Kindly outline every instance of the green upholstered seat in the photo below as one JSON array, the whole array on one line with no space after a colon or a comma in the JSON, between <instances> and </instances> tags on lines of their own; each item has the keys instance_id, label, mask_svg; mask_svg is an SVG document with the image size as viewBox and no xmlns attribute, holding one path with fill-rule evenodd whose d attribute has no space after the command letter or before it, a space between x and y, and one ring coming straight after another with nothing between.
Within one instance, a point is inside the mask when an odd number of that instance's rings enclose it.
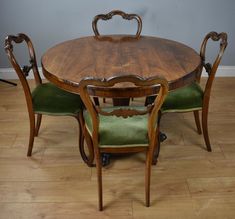
<instances>
[{"instance_id":1,"label":"green upholstered seat","mask_svg":"<svg viewBox=\"0 0 235 219\"><path fill-rule=\"evenodd\" d=\"M63 90L50 83L39 84L33 91L32 94L33 104L33 108L35 112L36 113L56 115L72 115L70 116L77 115L82 109L82 102L79 95L74 94Z\"/></svg>"},{"instance_id":2,"label":"green upholstered seat","mask_svg":"<svg viewBox=\"0 0 235 219\"><path fill-rule=\"evenodd\" d=\"M173 91L169 92L162 106L161 111L164 112L184 112L190 110L190 111L196 109L194 110L200 109L202 108L203 98L203 91L198 83L195 82L190 85L184 87Z\"/></svg>"},{"instance_id":3,"label":"green upholstered seat","mask_svg":"<svg viewBox=\"0 0 235 219\"><path fill-rule=\"evenodd\" d=\"M107 116L99 115L100 120L99 129L99 147L104 147L108 146L113 147L139 146L147 146L149 141L148 138L148 114L144 115L139 115L126 118L113 116ZM86 110L84 116L85 122L89 132L92 133L92 123L90 115Z\"/></svg>"},{"instance_id":4,"label":"green upholstered seat","mask_svg":"<svg viewBox=\"0 0 235 219\"><path fill-rule=\"evenodd\" d=\"M203 98L203 91L198 83L195 82L190 85L169 92L167 96L164 101L163 106L162 104L161 110L163 113L166 112L185 112L200 109L202 108ZM155 98L156 97L152 96L147 98L146 102L149 104L153 102Z\"/></svg>"}]
</instances>

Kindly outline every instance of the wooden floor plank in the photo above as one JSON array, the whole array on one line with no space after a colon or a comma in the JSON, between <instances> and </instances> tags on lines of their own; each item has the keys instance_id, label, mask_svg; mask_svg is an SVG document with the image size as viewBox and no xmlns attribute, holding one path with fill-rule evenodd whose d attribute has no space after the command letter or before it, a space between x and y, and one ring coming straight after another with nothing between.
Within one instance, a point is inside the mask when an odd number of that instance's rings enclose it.
<instances>
[{"instance_id":1,"label":"wooden floor plank","mask_svg":"<svg viewBox=\"0 0 235 219\"><path fill-rule=\"evenodd\" d=\"M0 211L1 213L0 218L9 219L17 218L26 219L32 218L35 219L40 219L44 218L51 219L73 219L77 218L82 219L105 219L109 218L116 219L133 219L132 214L132 205L124 201L124 202L110 206L106 206L108 207L102 212L97 211L97 202L84 200L80 202L64 203L0 203Z\"/></svg>"}]
</instances>

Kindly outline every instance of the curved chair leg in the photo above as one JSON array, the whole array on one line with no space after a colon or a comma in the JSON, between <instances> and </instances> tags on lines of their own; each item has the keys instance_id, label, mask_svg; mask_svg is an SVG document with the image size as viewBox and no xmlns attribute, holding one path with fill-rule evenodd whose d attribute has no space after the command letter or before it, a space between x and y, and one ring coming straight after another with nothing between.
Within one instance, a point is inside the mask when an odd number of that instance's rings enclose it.
<instances>
[{"instance_id":1,"label":"curved chair leg","mask_svg":"<svg viewBox=\"0 0 235 219\"><path fill-rule=\"evenodd\" d=\"M165 141L167 138L166 134L161 132L159 132L158 137L158 145L155 146L157 147L155 147L153 156L152 161L152 165L156 165L158 160L159 155L161 147L161 143Z\"/></svg>"},{"instance_id":2,"label":"curved chair leg","mask_svg":"<svg viewBox=\"0 0 235 219\"><path fill-rule=\"evenodd\" d=\"M34 115L30 115L30 133L29 142L27 156L31 156L33 147L35 132L35 119Z\"/></svg>"},{"instance_id":3,"label":"curved chair leg","mask_svg":"<svg viewBox=\"0 0 235 219\"><path fill-rule=\"evenodd\" d=\"M97 173L98 189L98 197L99 203L98 201L99 207L99 211L102 211L103 209L103 201L102 186L102 168L100 156L100 153L98 152L95 157L96 157L96 163Z\"/></svg>"},{"instance_id":4,"label":"curved chair leg","mask_svg":"<svg viewBox=\"0 0 235 219\"><path fill-rule=\"evenodd\" d=\"M35 136L38 136L38 133L40 128L42 116L42 114L37 114L37 120L35 130Z\"/></svg>"},{"instance_id":5,"label":"curved chair leg","mask_svg":"<svg viewBox=\"0 0 235 219\"><path fill-rule=\"evenodd\" d=\"M79 125L79 149L81 156L83 160L89 167L93 167L94 166L93 161L94 163L94 153L92 141L84 126L84 122L83 118L81 114L80 113L78 117L76 117L78 121ZM86 141L88 148L89 154L88 157L85 151L85 149L84 140L86 137Z\"/></svg>"},{"instance_id":6,"label":"curved chair leg","mask_svg":"<svg viewBox=\"0 0 235 219\"><path fill-rule=\"evenodd\" d=\"M152 165L156 165L157 163L160 151L160 132L158 131L157 135L159 139L158 141L158 145L155 145L154 152L152 160Z\"/></svg>"},{"instance_id":7,"label":"curved chair leg","mask_svg":"<svg viewBox=\"0 0 235 219\"><path fill-rule=\"evenodd\" d=\"M89 134L85 128L84 130L84 136L86 140L87 148L88 146L89 155L87 156L85 151L84 149L84 145L85 144L81 145L80 150L81 155L85 163L90 167L96 166L94 164L94 149L92 140Z\"/></svg>"},{"instance_id":8,"label":"curved chair leg","mask_svg":"<svg viewBox=\"0 0 235 219\"><path fill-rule=\"evenodd\" d=\"M156 138L154 146L148 148L147 152L146 153L146 162L145 179L145 193L146 203L146 207L149 207L150 205L150 191L151 175L151 170L153 161L153 157L155 145L159 145L159 138L157 134L156 137Z\"/></svg>"},{"instance_id":9,"label":"curved chair leg","mask_svg":"<svg viewBox=\"0 0 235 219\"><path fill-rule=\"evenodd\" d=\"M79 149L81 154L83 154L84 153L85 155L84 147L84 137L83 133L81 129L81 127L79 127Z\"/></svg>"},{"instance_id":10,"label":"curved chair leg","mask_svg":"<svg viewBox=\"0 0 235 219\"><path fill-rule=\"evenodd\" d=\"M202 124L203 134L207 149L208 152L211 152L211 148L208 132L208 108L203 108L202 113Z\"/></svg>"},{"instance_id":11,"label":"curved chair leg","mask_svg":"<svg viewBox=\"0 0 235 219\"><path fill-rule=\"evenodd\" d=\"M160 152L161 136L161 135L165 135L164 134L160 132L160 123L162 114L159 110L158 119L158 125L157 132L156 136L158 136L158 141L157 141L155 146L154 149L152 160L152 165L156 165L158 160L158 157ZM167 138L165 138L161 140L163 140L163 141Z\"/></svg>"},{"instance_id":12,"label":"curved chair leg","mask_svg":"<svg viewBox=\"0 0 235 219\"><path fill-rule=\"evenodd\" d=\"M150 182L151 168L152 162L150 158L150 153L151 152L147 151L146 163L145 178L145 195L146 203L146 207L149 207L150 205Z\"/></svg>"},{"instance_id":13,"label":"curved chair leg","mask_svg":"<svg viewBox=\"0 0 235 219\"><path fill-rule=\"evenodd\" d=\"M202 134L201 126L200 123L199 114L199 110L195 110L197 111L193 111L196 125L198 134Z\"/></svg>"},{"instance_id":14,"label":"curved chair leg","mask_svg":"<svg viewBox=\"0 0 235 219\"><path fill-rule=\"evenodd\" d=\"M83 121L80 115L79 115L77 119L78 120L79 128L79 149L81 153L81 150L83 150L84 144L84 138L83 129L82 125Z\"/></svg>"}]
</instances>

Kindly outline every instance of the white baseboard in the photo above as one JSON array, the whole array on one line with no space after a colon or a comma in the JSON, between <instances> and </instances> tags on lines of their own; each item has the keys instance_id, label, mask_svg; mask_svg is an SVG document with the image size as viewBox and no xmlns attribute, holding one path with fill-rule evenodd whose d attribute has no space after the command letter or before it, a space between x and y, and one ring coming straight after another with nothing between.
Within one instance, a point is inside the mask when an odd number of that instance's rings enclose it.
<instances>
[{"instance_id":1,"label":"white baseboard","mask_svg":"<svg viewBox=\"0 0 235 219\"><path fill-rule=\"evenodd\" d=\"M235 66L219 66L216 75L216 77L235 77ZM3 79L7 79L5 80L12 79L18 79L18 78L13 68L0 68L0 78ZM42 68L39 68L39 71L42 78L43 79L45 78L42 73ZM207 76L207 74L204 70L202 76ZM32 74L29 74L29 79L32 78Z\"/></svg>"},{"instance_id":2,"label":"white baseboard","mask_svg":"<svg viewBox=\"0 0 235 219\"><path fill-rule=\"evenodd\" d=\"M18 77L16 73L13 68L0 68L0 78L3 79L7 80L10 79L18 79ZM41 67L37 68L39 69L40 76L41 76L43 80L45 78L42 72L42 68ZM33 75L29 73L29 76L26 78L33 79Z\"/></svg>"},{"instance_id":3,"label":"white baseboard","mask_svg":"<svg viewBox=\"0 0 235 219\"><path fill-rule=\"evenodd\" d=\"M235 66L219 66L216 73L216 77L235 77ZM202 74L203 77L208 75L205 70L204 70Z\"/></svg>"}]
</instances>

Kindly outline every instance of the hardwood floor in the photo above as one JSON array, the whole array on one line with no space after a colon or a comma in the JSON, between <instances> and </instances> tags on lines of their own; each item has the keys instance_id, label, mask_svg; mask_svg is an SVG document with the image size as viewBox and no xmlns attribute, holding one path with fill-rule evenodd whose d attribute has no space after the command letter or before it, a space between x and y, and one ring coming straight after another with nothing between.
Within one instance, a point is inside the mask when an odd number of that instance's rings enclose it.
<instances>
[{"instance_id":1,"label":"hardwood floor","mask_svg":"<svg viewBox=\"0 0 235 219\"><path fill-rule=\"evenodd\" d=\"M16 87L0 82L0 219L7 219L25 218L30 219L46 218L65 219L70 218L101 219L108 218L117 219L182 218L211 218L215 219L228 218L235 218L235 87L235 78L216 78L212 93L209 117L209 133L212 145L212 152L206 152L203 137L197 134L193 114L168 114L164 115L161 123L162 131L166 133L168 138L162 145L158 164L152 168L151 205L148 209L144 205L144 162L145 158L143 154L127 155L120 157L113 157L110 166L103 168L104 212L97 211L98 200L96 176L96 169L87 167L82 161L78 149L78 127L75 119L68 117L59 117L43 116L39 135L35 140L32 158L26 157L29 131L29 122L23 92L20 84Z\"/></svg>"}]
</instances>

